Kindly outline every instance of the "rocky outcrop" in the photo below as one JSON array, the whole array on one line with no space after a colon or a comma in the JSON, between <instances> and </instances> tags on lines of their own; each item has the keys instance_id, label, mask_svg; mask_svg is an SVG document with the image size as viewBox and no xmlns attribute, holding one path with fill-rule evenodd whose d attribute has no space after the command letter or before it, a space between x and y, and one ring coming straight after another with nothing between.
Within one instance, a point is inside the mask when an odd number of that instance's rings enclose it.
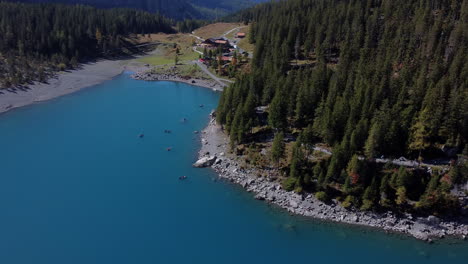
<instances>
[{"instance_id":1,"label":"rocky outcrop","mask_svg":"<svg viewBox=\"0 0 468 264\"><path fill-rule=\"evenodd\" d=\"M391 232L403 233L429 242L436 238L442 238L446 236L451 236L465 239L468 235L467 219L457 219L457 221L444 221L434 216L430 216L426 218L417 218L410 214L398 215L390 211L383 214L345 209L336 201L325 203L317 199L312 195L301 195L294 192L286 192L279 183L268 176L262 178L255 175L266 175L255 169L242 169L236 157L227 155L227 139L212 119L202 134L202 148L199 153L201 161L211 160L211 167L218 173L219 177L240 185L246 190L255 194L255 199L262 200L275 204L294 214L348 224L372 227Z\"/></svg>"},{"instance_id":2,"label":"rocky outcrop","mask_svg":"<svg viewBox=\"0 0 468 264\"><path fill-rule=\"evenodd\" d=\"M212 156L208 157L203 157L196 161L193 165L193 167L202 168L211 166L215 163L216 159L216 156Z\"/></svg>"}]
</instances>

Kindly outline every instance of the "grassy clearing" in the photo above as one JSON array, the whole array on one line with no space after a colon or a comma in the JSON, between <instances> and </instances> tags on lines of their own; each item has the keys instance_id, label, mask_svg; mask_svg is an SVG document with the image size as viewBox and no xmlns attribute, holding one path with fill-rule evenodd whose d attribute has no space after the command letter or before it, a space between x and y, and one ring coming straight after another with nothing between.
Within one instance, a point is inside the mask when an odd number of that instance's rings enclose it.
<instances>
[{"instance_id":1,"label":"grassy clearing","mask_svg":"<svg viewBox=\"0 0 468 264\"><path fill-rule=\"evenodd\" d=\"M216 24L211 24L200 28L196 30L195 31L195 35L205 39L219 37L223 35L226 32L232 29L243 25L239 23L214 23Z\"/></svg>"},{"instance_id":2,"label":"grassy clearing","mask_svg":"<svg viewBox=\"0 0 468 264\"><path fill-rule=\"evenodd\" d=\"M142 58L137 59L137 61L147 64L154 65L161 65L170 64L175 65L176 49L170 44L164 44L158 46L150 55ZM196 60L199 56L199 54L195 52L189 47L184 49L180 49L178 57L179 63L184 63L184 62Z\"/></svg>"},{"instance_id":3,"label":"grassy clearing","mask_svg":"<svg viewBox=\"0 0 468 264\"><path fill-rule=\"evenodd\" d=\"M254 44L249 43L248 38L249 40L249 35L251 26L250 25L248 26L243 28L238 32L241 32L246 33L246 37L242 39L238 42L238 47L239 47L244 50L251 53L253 52L255 47Z\"/></svg>"},{"instance_id":4,"label":"grassy clearing","mask_svg":"<svg viewBox=\"0 0 468 264\"><path fill-rule=\"evenodd\" d=\"M177 33L179 34L170 34L159 33L155 34L140 34L132 35L127 39L133 43L137 44L141 44L154 42L169 43L173 43L177 42L181 45L188 46L192 45L194 41L193 37L187 34Z\"/></svg>"},{"instance_id":5,"label":"grassy clearing","mask_svg":"<svg viewBox=\"0 0 468 264\"><path fill-rule=\"evenodd\" d=\"M243 25L238 25L239 28L240 26L239 30L235 30L226 35L227 38L230 39L235 39L235 35L239 32L246 32L247 28L248 28L250 27L245 25L241 24Z\"/></svg>"},{"instance_id":6,"label":"grassy clearing","mask_svg":"<svg viewBox=\"0 0 468 264\"><path fill-rule=\"evenodd\" d=\"M317 63L318 61L315 59L296 60L295 59L290 61L290 65L294 66L295 65L313 65Z\"/></svg>"},{"instance_id":7,"label":"grassy clearing","mask_svg":"<svg viewBox=\"0 0 468 264\"><path fill-rule=\"evenodd\" d=\"M140 43L158 42L162 44L157 45L155 49L150 54L152 55L138 59L138 61L146 64L155 65L175 64L176 51L175 44L179 49L179 53L178 58L180 63L195 60L199 57L199 54L193 51L192 46L194 42L194 38L189 35L185 34L147 34L143 35L138 35L136 40Z\"/></svg>"}]
</instances>

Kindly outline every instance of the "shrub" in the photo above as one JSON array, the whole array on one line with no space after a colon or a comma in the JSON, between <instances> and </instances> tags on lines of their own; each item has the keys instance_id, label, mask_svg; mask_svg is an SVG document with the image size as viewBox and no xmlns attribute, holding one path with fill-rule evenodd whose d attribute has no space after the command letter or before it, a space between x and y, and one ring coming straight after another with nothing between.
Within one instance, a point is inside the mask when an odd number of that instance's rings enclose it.
<instances>
[{"instance_id":1,"label":"shrub","mask_svg":"<svg viewBox=\"0 0 468 264\"><path fill-rule=\"evenodd\" d=\"M303 192L303 188L300 186L299 186L295 188L294 191L295 192L299 194Z\"/></svg>"},{"instance_id":2,"label":"shrub","mask_svg":"<svg viewBox=\"0 0 468 264\"><path fill-rule=\"evenodd\" d=\"M404 187L399 187L397 190L397 196L396 201L395 201L397 205L402 205L406 203L407 199L406 192L406 188Z\"/></svg>"},{"instance_id":3,"label":"shrub","mask_svg":"<svg viewBox=\"0 0 468 264\"><path fill-rule=\"evenodd\" d=\"M328 201L328 196L325 192L321 191L319 193L318 191L315 195L316 198L321 201L324 202Z\"/></svg>"},{"instance_id":4,"label":"shrub","mask_svg":"<svg viewBox=\"0 0 468 264\"><path fill-rule=\"evenodd\" d=\"M367 211L368 210L372 209L374 205L373 201L371 200L366 199L362 201L364 202L363 203L360 209L363 210Z\"/></svg>"},{"instance_id":5,"label":"shrub","mask_svg":"<svg viewBox=\"0 0 468 264\"><path fill-rule=\"evenodd\" d=\"M283 181L282 184L283 189L287 190L285 191L290 191L294 190L294 188L296 184L296 178L290 177L289 177Z\"/></svg>"},{"instance_id":6,"label":"shrub","mask_svg":"<svg viewBox=\"0 0 468 264\"><path fill-rule=\"evenodd\" d=\"M386 198L381 198L380 203L381 206L386 207L391 207L392 205L392 201Z\"/></svg>"},{"instance_id":7,"label":"shrub","mask_svg":"<svg viewBox=\"0 0 468 264\"><path fill-rule=\"evenodd\" d=\"M341 204L343 208L349 208L354 205L355 206L357 206L358 202L357 204L357 199L353 196L352 195L348 195L345 199Z\"/></svg>"},{"instance_id":8,"label":"shrub","mask_svg":"<svg viewBox=\"0 0 468 264\"><path fill-rule=\"evenodd\" d=\"M60 71L64 71L67 67L64 63L61 63L57 65L58 70Z\"/></svg>"}]
</instances>

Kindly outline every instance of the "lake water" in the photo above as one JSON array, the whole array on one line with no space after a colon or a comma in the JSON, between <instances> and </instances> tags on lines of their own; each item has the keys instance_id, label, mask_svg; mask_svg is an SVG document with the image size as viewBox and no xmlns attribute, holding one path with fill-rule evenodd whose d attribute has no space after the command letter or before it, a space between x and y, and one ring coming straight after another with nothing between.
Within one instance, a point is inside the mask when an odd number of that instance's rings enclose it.
<instances>
[{"instance_id":1,"label":"lake water","mask_svg":"<svg viewBox=\"0 0 468 264\"><path fill-rule=\"evenodd\" d=\"M206 126L209 112L216 107L219 94L207 89L170 82L147 82L131 80L127 73L95 87L43 103L14 110L0 116L0 263L10 264L23 263L47 264L98 263L102 264L137 263L350 263L460 263L468 261L468 243L460 241L453 243L445 241L430 245L413 239L367 229L320 222L288 215L285 211L256 200L237 186L221 181L215 181L216 175L209 169L195 169L191 167L199 145L198 137L193 132ZM184 182L177 178L183 175L189 177ZM173 130L171 134L164 133L165 129Z\"/></svg>"}]
</instances>

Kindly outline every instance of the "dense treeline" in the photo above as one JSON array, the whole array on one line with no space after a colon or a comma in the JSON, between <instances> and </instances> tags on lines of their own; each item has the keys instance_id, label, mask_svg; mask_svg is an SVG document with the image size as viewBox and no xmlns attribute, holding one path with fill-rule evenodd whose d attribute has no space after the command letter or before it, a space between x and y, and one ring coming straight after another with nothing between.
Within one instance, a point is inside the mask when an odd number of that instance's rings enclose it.
<instances>
[{"instance_id":1,"label":"dense treeline","mask_svg":"<svg viewBox=\"0 0 468 264\"><path fill-rule=\"evenodd\" d=\"M176 23L177 31L183 33L190 33L194 31L196 29L206 25L210 23L209 22L205 20L193 20L185 19L187 20L179 21Z\"/></svg>"},{"instance_id":2,"label":"dense treeline","mask_svg":"<svg viewBox=\"0 0 468 264\"><path fill-rule=\"evenodd\" d=\"M255 111L256 106L268 106L268 125L275 131L296 134L298 138L288 162L288 176L284 186L290 189L320 191L319 197L338 196L346 201L345 205L361 206L365 209L381 206L406 207L408 201L419 201L411 207L432 212L445 212L457 207L457 200L448 193L456 183L466 182L468 168L461 162L452 164L449 173L436 166L431 174L421 169L396 168L390 165L381 166L371 161L377 157L399 157L403 155L424 160L440 157L447 153L453 159L455 153L468 153L468 0L291 0L264 4L237 14L230 18L252 23L250 41L256 45L251 73L224 91L220 101L217 118L230 135L232 143L250 143L253 128L262 124ZM313 162L309 157L312 145L319 142L327 143L333 151L331 158Z\"/></svg>"},{"instance_id":3,"label":"dense treeline","mask_svg":"<svg viewBox=\"0 0 468 264\"><path fill-rule=\"evenodd\" d=\"M190 19L216 19L235 11L252 6L257 1L247 0L3 0L5 1L16 2L39 3L52 3L75 4L80 4L93 6L99 8L131 8L138 9L154 13L158 13L170 18L179 20Z\"/></svg>"},{"instance_id":4,"label":"dense treeline","mask_svg":"<svg viewBox=\"0 0 468 264\"><path fill-rule=\"evenodd\" d=\"M102 10L86 6L69 6L57 4L30 4L8 3L2 2L0 6L0 59L0 79L5 87L16 85L32 80L40 79L42 82L45 78L45 72L58 69L62 70L66 68L76 66L79 61L104 55L109 52L120 49L125 43L124 37L131 33L173 32L171 21L158 14L151 14L146 12L127 9L114 9Z\"/></svg>"},{"instance_id":5,"label":"dense treeline","mask_svg":"<svg viewBox=\"0 0 468 264\"><path fill-rule=\"evenodd\" d=\"M192 19L196 18L199 19L205 16L197 10L186 0L5 0L12 2L41 3L58 3L75 5L77 4L88 5L99 8L127 8L138 9L153 13L158 13L170 18L181 20L186 19Z\"/></svg>"}]
</instances>

